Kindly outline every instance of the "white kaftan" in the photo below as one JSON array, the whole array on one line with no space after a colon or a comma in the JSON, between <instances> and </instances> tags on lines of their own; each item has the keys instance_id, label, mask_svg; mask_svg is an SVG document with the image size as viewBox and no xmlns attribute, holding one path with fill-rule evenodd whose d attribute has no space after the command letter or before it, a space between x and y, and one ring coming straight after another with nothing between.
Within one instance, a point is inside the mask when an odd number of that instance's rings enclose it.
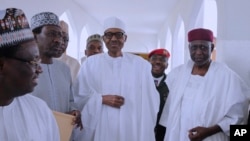
<instances>
[{"instance_id":1,"label":"white kaftan","mask_svg":"<svg viewBox=\"0 0 250 141\"><path fill-rule=\"evenodd\" d=\"M56 121L52 112L46 104L45 102L27 93L26 95L15 98L11 104L7 106L0 106L0 140L3 141L60 141L59 130Z\"/></svg>"},{"instance_id":2,"label":"white kaftan","mask_svg":"<svg viewBox=\"0 0 250 141\"><path fill-rule=\"evenodd\" d=\"M53 60L53 64L41 64L41 66L43 71L44 72L39 75L38 81L38 85L37 85L32 93L35 96L40 98L44 100L52 110L65 113L70 111L73 105L73 101L72 86L72 82L70 70L68 66L64 63L58 60L54 59Z\"/></svg>"},{"instance_id":3,"label":"white kaftan","mask_svg":"<svg viewBox=\"0 0 250 141\"><path fill-rule=\"evenodd\" d=\"M74 58L70 56L65 53L59 58L55 58L63 62L69 66L71 73L72 81L75 81L76 78L79 70L80 68L80 64L77 59Z\"/></svg>"},{"instance_id":4,"label":"white kaftan","mask_svg":"<svg viewBox=\"0 0 250 141\"><path fill-rule=\"evenodd\" d=\"M246 97L249 91L249 89L243 82L236 73L223 64L215 62L211 63L206 75L201 78L191 75L193 64L191 60L188 63L180 66L171 71L168 75L167 82L170 92L164 108L160 122L161 125L166 126L166 133L164 141L189 141L188 137L188 130L189 130L197 126L211 127L209 126L219 125L223 131L206 138L202 141L229 141L230 125L237 124L246 124L247 110L249 101ZM196 80L199 83L195 83Z\"/></svg>"},{"instance_id":5,"label":"white kaftan","mask_svg":"<svg viewBox=\"0 0 250 141\"><path fill-rule=\"evenodd\" d=\"M87 141L155 141L154 128L156 122L156 118L159 107L159 96L154 84L151 72L151 65L147 61L140 57L129 53L123 53L123 57L112 58L107 53L103 53L88 57L81 67L79 74L78 83L79 90L78 94L78 102L83 103L84 106L82 112L82 120L84 127L82 140ZM102 104L102 96L108 94L122 95L125 99L125 102L120 109Z\"/></svg>"}]
</instances>

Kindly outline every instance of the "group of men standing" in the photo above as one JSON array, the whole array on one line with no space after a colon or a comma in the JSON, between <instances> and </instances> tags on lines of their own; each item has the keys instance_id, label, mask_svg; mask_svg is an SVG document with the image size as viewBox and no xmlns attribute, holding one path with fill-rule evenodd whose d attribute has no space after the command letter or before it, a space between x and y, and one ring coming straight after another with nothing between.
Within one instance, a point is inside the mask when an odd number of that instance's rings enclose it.
<instances>
[{"instance_id":1,"label":"group of men standing","mask_svg":"<svg viewBox=\"0 0 250 141\"><path fill-rule=\"evenodd\" d=\"M5 115L5 109L11 107L17 109L24 110L32 105L21 105L13 104L14 99L27 97L27 93L33 95L30 101L41 103L41 108L49 109L42 102L33 98L35 96L46 102L48 107L52 110L70 114L76 117L73 122L78 129L74 130L71 139L73 141L169 141L212 141L216 140L225 141L229 140L230 125L237 124L246 124L248 114L249 98L249 89L237 74L223 64L211 60L211 54L214 49L213 38L213 32L207 29L200 28L191 30L188 34L188 46L191 60L184 64L175 68L166 76L165 71L168 66L168 60L171 54L165 49L156 49L149 53L149 61L133 54L122 51L128 38L125 23L115 16L105 19L103 36L95 34L88 38L85 52L87 57L81 65L75 65L77 69L73 72L68 65L72 66L72 61L64 62L59 60L67 60L65 56L61 57L66 51L70 38L68 34L68 27L66 23L58 19L57 15L51 12L41 12L31 18L31 27L25 27L27 31L21 33L33 33L33 36L22 39L13 45L11 40L0 38L0 49L7 48L14 48L28 42L27 48L21 47L17 52L21 56L26 55L35 57L35 61L30 61L16 57L0 54L0 101L1 110L0 121L7 121ZM12 58L36 67L32 74L25 76L28 78L36 74L32 82L37 82L37 86L33 85L29 90L24 91L15 85L13 77L19 78L20 72L25 70L19 70L18 75L9 75L13 70L8 69L5 62L6 58ZM52 137L45 127L41 125L45 119L41 117L37 118L35 110L31 110L30 119L43 128L38 130L50 138L42 137L48 141L59 141L58 132L54 131L56 137ZM23 136L19 134L13 138L17 140L41 140L32 135L32 124L17 124L26 128L29 132ZM7 124L0 124L0 140L10 140L11 131ZM46 116L50 124L47 128L54 126L55 122L50 113ZM8 114L12 119L23 118L19 121L28 121L28 116L12 117L16 114ZM9 36L4 31L0 30L0 37ZM106 46L108 51L103 53L103 42ZM15 13L19 9L6 9ZM15 92L9 92L9 88L14 88ZM16 128L20 133L22 128ZM39 109L38 105L33 107ZM22 91L22 95L17 94ZM52 128L57 130L57 126Z\"/></svg>"}]
</instances>

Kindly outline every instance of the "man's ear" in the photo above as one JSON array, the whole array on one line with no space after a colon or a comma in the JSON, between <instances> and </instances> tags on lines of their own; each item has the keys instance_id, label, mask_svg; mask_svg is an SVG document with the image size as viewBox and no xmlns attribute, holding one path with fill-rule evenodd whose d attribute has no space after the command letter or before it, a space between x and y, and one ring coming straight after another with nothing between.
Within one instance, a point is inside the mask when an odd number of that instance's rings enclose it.
<instances>
[{"instance_id":1,"label":"man's ear","mask_svg":"<svg viewBox=\"0 0 250 141\"><path fill-rule=\"evenodd\" d=\"M127 35L123 35L126 37L124 37L124 41L125 43L127 39Z\"/></svg>"},{"instance_id":2,"label":"man's ear","mask_svg":"<svg viewBox=\"0 0 250 141\"><path fill-rule=\"evenodd\" d=\"M37 42L37 34L33 33L35 41Z\"/></svg>"},{"instance_id":3,"label":"man's ear","mask_svg":"<svg viewBox=\"0 0 250 141\"><path fill-rule=\"evenodd\" d=\"M211 52L213 52L214 48L215 47L213 43L212 42L211 48Z\"/></svg>"},{"instance_id":4,"label":"man's ear","mask_svg":"<svg viewBox=\"0 0 250 141\"><path fill-rule=\"evenodd\" d=\"M169 64L168 63L168 59L170 58L166 58L166 64L165 69L167 69Z\"/></svg>"},{"instance_id":5,"label":"man's ear","mask_svg":"<svg viewBox=\"0 0 250 141\"><path fill-rule=\"evenodd\" d=\"M165 67L166 70L168 67L168 62Z\"/></svg>"},{"instance_id":6,"label":"man's ear","mask_svg":"<svg viewBox=\"0 0 250 141\"><path fill-rule=\"evenodd\" d=\"M85 56L87 56L87 50L85 48Z\"/></svg>"}]
</instances>

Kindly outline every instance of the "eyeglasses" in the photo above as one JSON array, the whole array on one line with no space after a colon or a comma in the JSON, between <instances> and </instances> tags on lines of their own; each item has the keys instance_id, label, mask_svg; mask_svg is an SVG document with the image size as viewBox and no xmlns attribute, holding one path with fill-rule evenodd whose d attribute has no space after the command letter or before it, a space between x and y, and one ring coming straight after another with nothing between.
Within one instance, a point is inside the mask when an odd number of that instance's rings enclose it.
<instances>
[{"instance_id":1,"label":"eyeglasses","mask_svg":"<svg viewBox=\"0 0 250 141\"><path fill-rule=\"evenodd\" d=\"M30 60L30 61L20 58L13 56L9 57L8 58L17 60L23 62L27 63L32 66L32 67L36 69L40 66L41 60L42 59L36 60Z\"/></svg>"},{"instance_id":2,"label":"eyeglasses","mask_svg":"<svg viewBox=\"0 0 250 141\"><path fill-rule=\"evenodd\" d=\"M106 32L105 34L104 32L104 37L107 37L105 38L110 39L114 36L118 39L124 38L122 37L126 34L122 32L113 32L115 33L111 32Z\"/></svg>"}]
</instances>

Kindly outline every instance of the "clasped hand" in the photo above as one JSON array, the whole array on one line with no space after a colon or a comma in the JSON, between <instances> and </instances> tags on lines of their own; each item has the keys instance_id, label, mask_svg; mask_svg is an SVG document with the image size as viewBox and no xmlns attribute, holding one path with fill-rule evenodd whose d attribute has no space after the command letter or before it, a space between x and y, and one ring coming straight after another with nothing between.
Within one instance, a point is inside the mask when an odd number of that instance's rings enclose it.
<instances>
[{"instance_id":1,"label":"clasped hand","mask_svg":"<svg viewBox=\"0 0 250 141\"><path fill-rule=\"evenodd\" d=\"M102 103L106 105L113 106L111 107L119 108L123 105L125 101L124 97L117 95L103 95L102 98Z\"/></svg>"}]
</instances>

